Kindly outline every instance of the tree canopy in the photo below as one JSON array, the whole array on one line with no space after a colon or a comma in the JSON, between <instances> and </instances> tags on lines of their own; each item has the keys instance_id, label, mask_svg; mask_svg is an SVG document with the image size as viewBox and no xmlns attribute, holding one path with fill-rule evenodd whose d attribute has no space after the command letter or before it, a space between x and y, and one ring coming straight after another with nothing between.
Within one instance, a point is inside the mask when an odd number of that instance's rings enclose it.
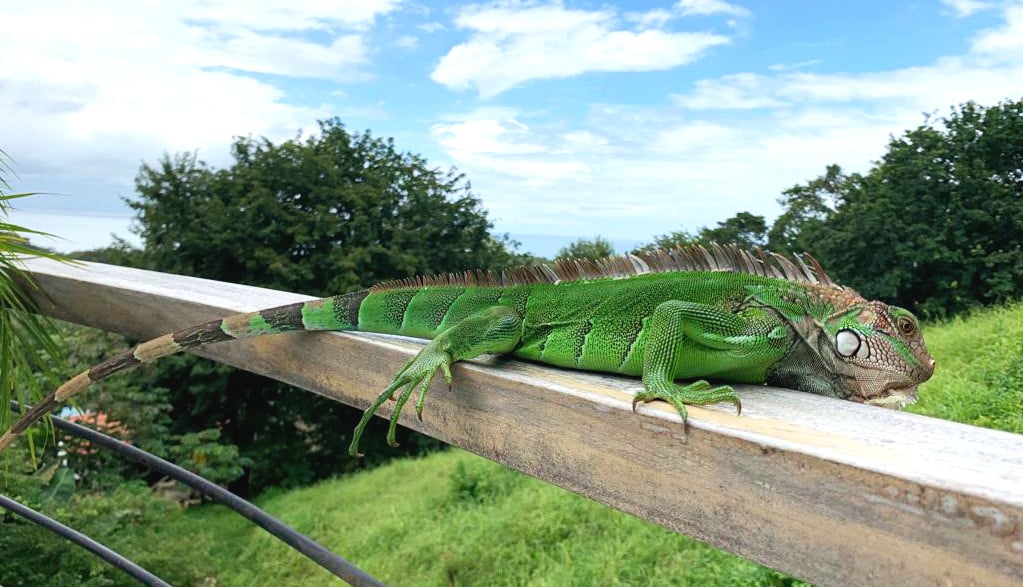
<instances>
[{"instance_id":1,"label":"tree canopy","mask_svg":"<svg viewBox=\"0 0 1023 587\"><path fill-rule=\"evenodd\" d=\"M814 252L831 272L864 295L897 302L929 316L945 316L973 307L1019 298L1023 280L1023 100L985 108L970 102L954 109L944 118L927 120L924 124L890 140L886 154L866 175L842 175L835 165L822 177L787 191L781 201L786 208L771 233L784 243L794 243Z\"/></svg>"},{"instance_id":2,"label":"tree canopy","mask_svg":"<svg viewBox=\"0 0 1023 587\"><path fill-rule=\"evenodd\" d=\"M651 252L656 250L696 244L707 245L711 243L732 244L748 249L764 245L767 239L767 225L764 217L747 212L740 212L735 215L723 221L717 223L716 227L705 227L701 229L694 235L684 230L673 232L655 237L652 242L637 248L635 252Z\"/></svg>"},{"instance_id":3,"label":"tree canopy","mask_svg":"<svg viewBox=\"0 0 1023 587\"><path fill-rule=\"evenodd\" d=\"M169 155L152 164L143 164L136 179L137 195L127 201L137 214L137 228L145 247L139 254L120 244L83 255L165 271L325 296L366 287L382 281L419 274L451 272L478 267L499 269L522 262L523 257L508 251L508 239L491 236L492 225L465 177L455 171L434 168L418 155L399 152L392 141L347 131L338 119L321 122L317 133L277 143L264 138L237 138L232 147L233 164L215 170L192 153ZM170 389L174 434L217 428L252 464L237 490L256 490L269 485L295 485L336 474L354 466L345 451L348 435L361 415L357 410L252 374L182 355L159 361L146 385ZM367 433L369 461L397 453L383 444L384 433ZM403 454L437 442L402 430Z\"/></svg>"},{"instance_id":4,"label":"tree canopy","mask_svg":"<svg viewBox=\"0 0 1023 587\"><path fill-rule=\"evenodd\" d=\"M190 153L164 157L155 165L144 164L136 180L137 198L128 201L137 212L139 229L150 264L160 270L324 295L366 287L380 281L423 273L459 271L469 268L500 268L516 261L501 241L491 236L492 225L463 175L431 167L420 156L396 151L393 141L374 138L367 132L352 134L337 119L320 122L319 133L276 144L266 139L238 138L232 146L233 166L215 170Z\"/></svg>"},{"instance_id":5,"label":"tree canopy","mask_svg":"<svg viewBox=\"0 0 1023 587\"><path fill-rule=\"evenodd\" d=\"M595 260L606 258L615 254L615 250L613 244L608 240L598 235L592 239L580 238L561 248L554 259L575 258L584 258Z\"/></svg>"}]
</instances>

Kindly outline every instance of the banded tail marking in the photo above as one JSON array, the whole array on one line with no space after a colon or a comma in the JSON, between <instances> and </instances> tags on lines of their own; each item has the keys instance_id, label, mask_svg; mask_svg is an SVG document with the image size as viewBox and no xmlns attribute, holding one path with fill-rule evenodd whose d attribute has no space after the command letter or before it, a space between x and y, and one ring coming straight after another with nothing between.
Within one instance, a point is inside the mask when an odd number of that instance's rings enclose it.
<instances>
[{"instance_id":1,"label":"banded tail marking","mask_svg":"<svg viewBox=\"0 0 1023 587\"><path fill-rule=\"evenodd\" d=\"M0 452L10 445L16 437L62 402L84 390L92 384L118 372L186 350L219 342L298 330L357 330L359 306L369 291L360 291L322 299L297 303L259 311L239 314L182 329L147 341L111 357L87 370L81 372L27 410L11 428L0 436Z\"/></svg>"}]
</instances>

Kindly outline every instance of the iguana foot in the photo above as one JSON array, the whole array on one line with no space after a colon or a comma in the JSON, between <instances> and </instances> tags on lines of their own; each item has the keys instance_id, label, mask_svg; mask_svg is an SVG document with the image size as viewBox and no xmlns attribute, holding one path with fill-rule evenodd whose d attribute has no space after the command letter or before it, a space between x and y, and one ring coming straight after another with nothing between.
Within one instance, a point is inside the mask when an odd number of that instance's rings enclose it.
<instances>
[{"instance_id":1,"label":"iguana foot","mask_svg":"<svg viewBox=\"0 0 1023 587\"><path fill-rule=\"evenodd\" d=\"M657 399L669 402L679 413L683 421L683 431L685 431L685 425L687 418L686 404L695 405L702 405L728 401L735 405L737 414L741 414L741 402L734 390L731 386L713 386L705 380L701 380L685 385L680 385L672 383L666 383L654 386L635 395L633 401L633 411L640 402L647 402Z\"/></svg>"},{"instance_id":2,"label":"iguana foot","mask_svg":"<svg viewBox=\"0 0 1023 587\"><path fill-rule=\"evenodd\" d=\"M415 406L416 415L421 420L427 392L438 370L442 371L445 379L450 387L452 379L450 368L452 360L448 353L428 345L402 368L385 390L381 392L373 403L364 413L354 432L349 451L350 456L363 456L358 451L358 445L365 428L379 407L387 401L397 399L391 415L387 439L388 444L393 447L398 446L396 439L396 428L401 411L417 387L420 391Z\"/></svg>"},{"instance_id":3,"label":"iguana foot","mask_svg":"<svg viewBox=\"0 0 1023 587\"><path fill-rule=\"evenodd\" d=\"M396 446L395 437L397 423L402 409L418 386L420 393L414 408L421 421L426 394L438 368L442 371L450 389L452 378L449 366L456 361L473 358L485 353L509 353L520 343L522 319L513 308L504 306L491 306L471 315L441 333L424 347L415 357L408 362L366 411L354 432L349 452L353 456L359 456L358 444L365 427L382 404L396 394L396 403L390 418L390 425L387 439L390 446Z\"/></svg>"}]
</instances>

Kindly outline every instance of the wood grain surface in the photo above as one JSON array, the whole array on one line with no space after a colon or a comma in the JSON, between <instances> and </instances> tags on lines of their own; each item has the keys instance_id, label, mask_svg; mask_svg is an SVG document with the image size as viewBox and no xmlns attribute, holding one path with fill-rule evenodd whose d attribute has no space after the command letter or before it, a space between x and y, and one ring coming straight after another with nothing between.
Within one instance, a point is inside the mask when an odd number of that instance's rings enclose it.
<instances>
[{"instance_id":1,"label":"wood grain surface","mask_svg":"<svg viewBox=\"0 0 1023 587\"><path fill-rule=\"evenodd\" d=\"M1023 436L768 387L738 386L744 413L737 417L729 407L691 408L688 440L682 441L680 418L663 404L649 404L631 412L631 396L642 388L638 380L572 371L502 359L487 359L456 365L452 393L438 377L420 423L409 409L401 423L572 491L822 586L1023 586ZM39 298L48 315L136 337L152 337L217 317L310 299L299 294L92 263L72 266L34 259L27 264L40 285ZM359 333L296 333L211 345L201 355L274 378L353 406L365 407L420 345L406 339ZM338 430L339 437L349 438L350 430Z\"/></svg>"}]
</instances>

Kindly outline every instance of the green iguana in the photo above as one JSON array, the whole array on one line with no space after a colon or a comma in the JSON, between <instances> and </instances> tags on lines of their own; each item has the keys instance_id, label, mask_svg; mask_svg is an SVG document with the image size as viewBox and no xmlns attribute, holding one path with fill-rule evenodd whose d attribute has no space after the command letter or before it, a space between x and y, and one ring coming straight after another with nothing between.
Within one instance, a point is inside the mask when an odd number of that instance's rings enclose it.
<instances>
[{"instance_id":1,"label":"green iguana","mask_svg":"<svg viewBox=\"0 0 1023 587\"><path fill-rule=\"evenodd\" d=\"M632 405L657 399L669 401L686 421L686 406L730 401L741 411L740 399L729 385L712 385L701 378L740 383L765 383L874 405L898 407L915 400L916 386L931 377L935 364L926 349L916 318L908 310L865 299L850 289L835 284L811 256L793 258L714 245L708 249L698 246L593 261L572 260L512 270L498 277L489 272L409 278L342 295L227 317L155 338L111 358L69 380L26 413L0 440L0 450L59 403L114 373L177 352L212 343L297 330L364 331L433 339L396 374L366 411L353 436L349 451L356 456L362 431L379 406L397 394L387 439L393 445L398 414L419 387L415 411L421 419L428 388L439 368L450 385L450 364L487 353L505 354L561 367L641 376L644 391L636 395ZM677 379L698 380L680 386Z\"/></svg>"}]
</instances>

